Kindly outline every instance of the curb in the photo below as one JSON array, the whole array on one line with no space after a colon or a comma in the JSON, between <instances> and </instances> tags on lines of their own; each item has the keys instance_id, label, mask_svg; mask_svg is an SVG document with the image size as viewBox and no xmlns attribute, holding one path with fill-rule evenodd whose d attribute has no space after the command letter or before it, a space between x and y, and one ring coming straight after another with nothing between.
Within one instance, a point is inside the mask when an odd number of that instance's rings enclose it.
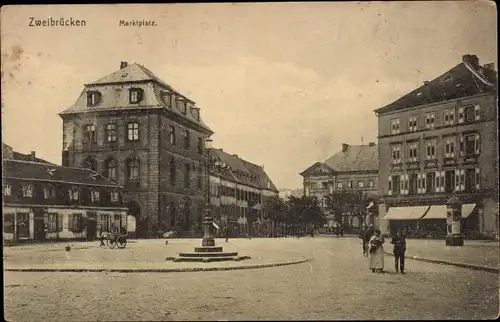
<instances>
[{"instance_id":1,"label":"curb","mask_svg":"<svg viewBox=\"0 0 500 322\"><path fill-rule=\"evenodd\" d=\"M4 269L4 271L15 272L108 272L131 273L138 273L151 272L162 273L185 272L212 271L221 271L234 270L253 269L266 268L290 265L304 263L312 260L310 259L304 259L300 260L269 264L258 264L227 267L202 267L180 268L145 268L129 269L113 268L109 269L103 268L24 268Z\"/></svg>"},{"instance_id":2,"label":"curb","mask_svg":"<svg viewBox=\"0 0 500 322\"><path fill-rule=\"evenodd\" d=\"M406 256L405 258L424 262L454 266L471 269L495 273L499 273L500 272L499 268L492 267L466 263L454 262L439 260L424 258L416 256ZM390 255L394 256L394 253L384 252L386 255Z\"/></svg>"}]
</instances>

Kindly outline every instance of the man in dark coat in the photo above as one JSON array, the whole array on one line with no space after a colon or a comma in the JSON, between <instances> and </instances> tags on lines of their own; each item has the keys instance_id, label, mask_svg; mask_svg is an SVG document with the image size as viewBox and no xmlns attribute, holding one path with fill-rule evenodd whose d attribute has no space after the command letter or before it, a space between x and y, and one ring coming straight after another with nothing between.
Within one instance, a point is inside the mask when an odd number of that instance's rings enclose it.
<instances>
[{"instance_id":1,"label":"man in dark coat","mask_svg":"<svg viewBox=\"0 0 500 322\"><path fill-rule=\"evenodd\" d=\"M404 273L404 264L405 260L406 244L405 233L404 235L403 229L399 229L396 234L396 235L393 236L391 243L395 245L393 251L395 259L395 269L397 273L398 271L398 267L399 265L399 270L403 275Z\"/></svg>"}]
</instances>

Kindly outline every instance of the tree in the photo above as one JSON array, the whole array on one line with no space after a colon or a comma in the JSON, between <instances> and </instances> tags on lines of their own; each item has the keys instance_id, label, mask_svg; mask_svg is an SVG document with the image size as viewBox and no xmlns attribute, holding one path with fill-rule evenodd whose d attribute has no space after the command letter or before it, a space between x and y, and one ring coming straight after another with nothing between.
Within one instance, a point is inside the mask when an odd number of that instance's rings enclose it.
<instances>
[{"instance_id":1,"label":"tree","mask_svg":"<svg viewBox=\"0 0 500 322\"><path fill-rule=\"evenodd\" d=\"M359 218L363 223L367 213L366 209L371 202L376 203L377 197L373 195L368 195L363 193L359 191L336 191L326 196L326 208L335 214L335 220L340 223L342 222L342 213L349 213Z\"/></svg>"},{"instance_id":2,"label":"tree","mask_svg":"<svg viewBox=\"0 0 500 322\"><path fill-rule=\"evenodd\" d=\"M278 196L274 196L266 200L264 204L264 218L273 222L273 225L276 229L276 224L279 223L285 222L286 216L288 212L288 207L284 200ZM273 236L276 235L276 231L273 231Z\"/></svg>"},{"instance_id":3,"label":"tree","mask_svg":"<svg viewBox=\"0 0 500 322\"><path fill-rule=\"evenodd\" d=\"M320 205L319 200L315 197L306 196L298 197L290 196L287 202L289 211L288 216L292 224L301 226L315 224L313 225L320 226L326 222L326 218L322 208Z\"/></svg>"}]
</instances>

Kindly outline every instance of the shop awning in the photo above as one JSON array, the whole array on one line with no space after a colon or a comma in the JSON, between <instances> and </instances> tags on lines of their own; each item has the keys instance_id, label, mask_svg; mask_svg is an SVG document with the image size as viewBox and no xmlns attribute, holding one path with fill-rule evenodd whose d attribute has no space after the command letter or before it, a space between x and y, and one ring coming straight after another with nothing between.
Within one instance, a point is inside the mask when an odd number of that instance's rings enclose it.
<instances>
[{"instance_id":1,"label":"shop awning","mask_svg":"<svg viewBox=\"0 0 500 322\"><path fill-rule=\"evenodd\" d=\"M429 206L416 206L412 207L391 207L386 215L382 219L395 220L414 220L421 219L425 215L429 208Z\"/></svg>"},{"instance_id":2,"label":"shop awning","mask_svg":"<svg viewBox=\"0 0 500 322\"><path fill-rule=\"evenodd\" d=\"M476 205L477 204L463 204L462 207L462 218L466 218L470 216L474 209Z\"/></svg>"},{"instance_id":3,"label":"shop awning","mask_svg":"<svg viewBox=\"0 0 500 322\"><path fill-rule=\"evenodd\" d=\"M447 209L446 205L433 205L422 219L441 219L446 220L447 218Z\"/></svg>"}]
</instances>

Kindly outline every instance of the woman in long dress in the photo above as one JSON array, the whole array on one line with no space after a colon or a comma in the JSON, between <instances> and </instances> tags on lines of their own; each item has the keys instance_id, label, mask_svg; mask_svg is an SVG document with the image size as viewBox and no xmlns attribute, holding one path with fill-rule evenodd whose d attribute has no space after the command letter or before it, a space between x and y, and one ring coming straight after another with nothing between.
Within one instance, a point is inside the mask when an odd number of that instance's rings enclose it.
<instances>
[{"instance_id":1,"label":"woman in long dress","mask_svg":"<svg viewBox=\"0 0 500 322\"><path fill-rule=\"evenodd\" d=\"M374 235L370 238L369 243L369 266L372 272L383 272L384 268L384 251L383 244L385 240L383 236L381 236L381 231L377 228Z\"/></svg>"}]
</instances>

